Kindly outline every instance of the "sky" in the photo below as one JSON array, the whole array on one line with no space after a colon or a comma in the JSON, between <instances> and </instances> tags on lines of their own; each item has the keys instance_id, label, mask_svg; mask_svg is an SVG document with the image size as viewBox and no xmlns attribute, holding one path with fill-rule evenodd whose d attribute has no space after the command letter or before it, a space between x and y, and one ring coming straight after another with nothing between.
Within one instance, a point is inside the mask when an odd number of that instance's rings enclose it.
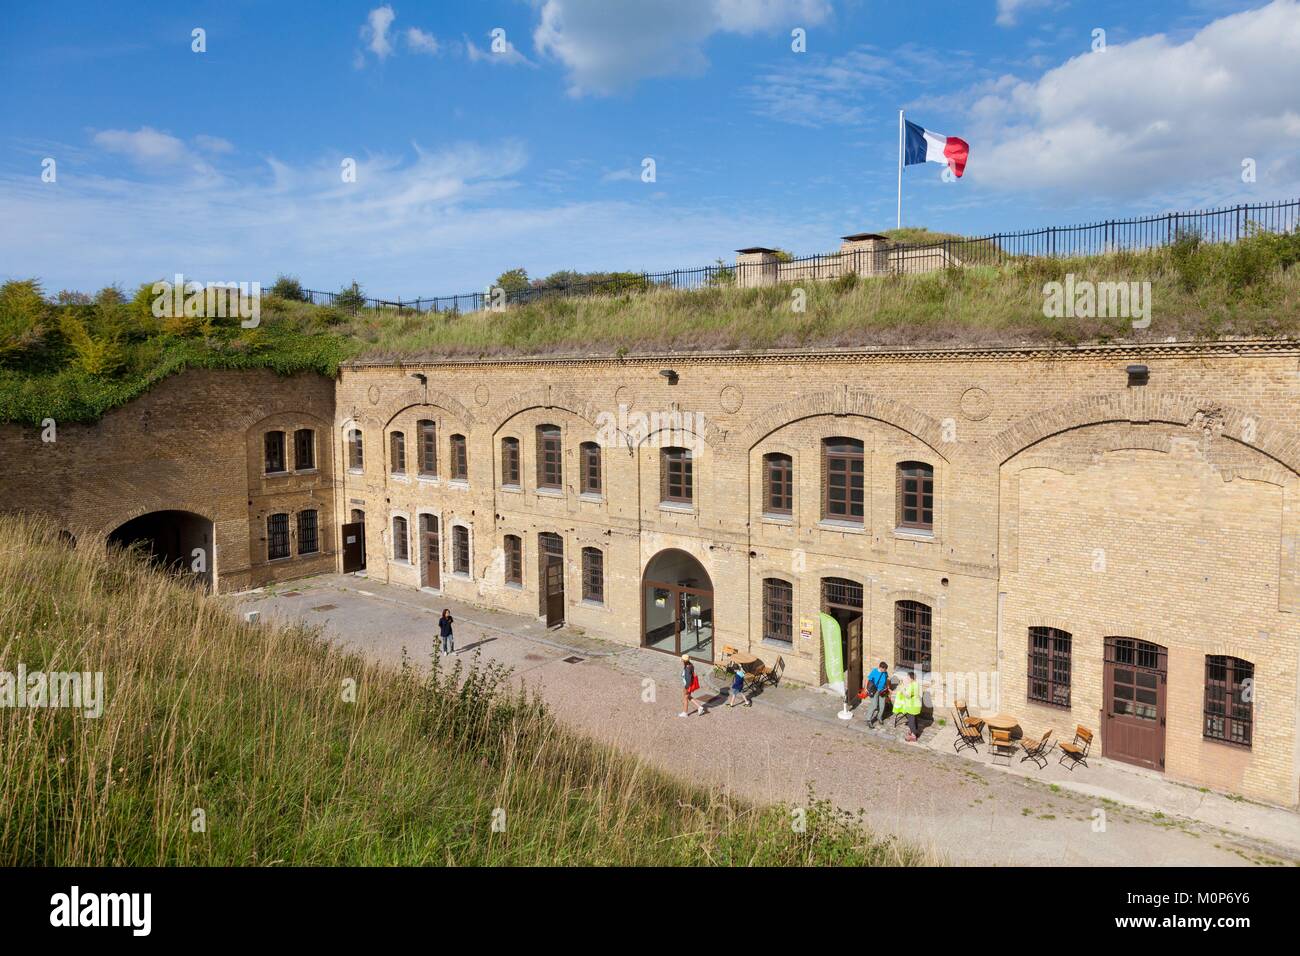
<instances>
[{"instance_id":1,"label":"sky","mask_svg":"<svg viewBox=\"0 0 1300 956\"><path fill-rule=\"evenodd\" d=\"M262 281L293 274L308 288L331 291L357 280L369 296L410 298L481 291L504 270L522 266L535 278L560 269L657 271L731 261L737 248L772 245L806 256L834 250L842 235L895 225L899 109L922 127L969 141L971 157L961 180L944 182L939 164L904 170L904 224L974 235L1300 195L1300 2L1220 0L914 0L481 0L477 2L85 2L6 4L0 43L0 279L39 277L48 291L136 285L180 273L200 281Z\"/></svg>"}]
</instances>

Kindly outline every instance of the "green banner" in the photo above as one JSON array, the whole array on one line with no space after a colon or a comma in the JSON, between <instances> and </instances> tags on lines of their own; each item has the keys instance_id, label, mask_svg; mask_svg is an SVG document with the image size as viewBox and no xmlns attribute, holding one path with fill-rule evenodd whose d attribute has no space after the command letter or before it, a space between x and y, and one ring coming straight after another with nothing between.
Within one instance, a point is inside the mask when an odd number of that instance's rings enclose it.
<instances>
[{"instance_id":1,"label":"green banner","mask_svg":"<svg viewBox=\"0 0 1300 956\"><path fill-rule=\"evenodd\" d=\"M844 664L842 650L841 628L837 621L828 614L821 612L820 617L823 645L824 667L828 684L837 685L842 691L844 678Z\"/></svg>"}]
</instances>

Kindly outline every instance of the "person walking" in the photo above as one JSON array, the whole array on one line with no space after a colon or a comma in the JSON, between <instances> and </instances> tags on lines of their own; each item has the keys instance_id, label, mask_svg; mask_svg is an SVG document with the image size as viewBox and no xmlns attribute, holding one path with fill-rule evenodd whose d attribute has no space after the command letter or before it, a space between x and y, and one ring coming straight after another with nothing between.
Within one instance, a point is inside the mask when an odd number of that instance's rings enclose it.
<instances>
[{"instance_id":1,"label":"person walking","mask_svg":"<svg viewBox=\"0 0 1300 956\"><path fill-rule=\"evenodd\" d=\"M701 716L706 715L707 709L705 705L693 699L692 694L699 689L700 685L694 666L690 659L689 654L682 654L681 659L683 663L682 677L683 685L683 711L677 715L683 718L688 716L691 702L695 704Z\"/></svg>"},{"instance_id":2,"label":"person walking","mask_svg":"<svg viewBox=\"0 0 1300 956\"><path fill-rule=\"evenodd\" d=\"M908 730L906 738L907 742L916 742L919 738L919 726L918 721L922 703L919 684L916 679L914 672L908 671L904 682L894 696L893 704L895 712L906 715Z\"/></svg>"},{"instance_id":3,"label":"person walking","mask_svg":"<svg viewBox=\"0 0 1300 956\"><path fill-rule=\"evenodd\" d=\"M877 667L871 671L868 676L866 690L868 698L867 725L868 729L878 722L883 728L885 717L885 710L889 700L888 695L889 684L888 667L887 662L881 661Z\"/></svg>"},{"instance_id":4,"label":"person walking","mask_svg":"<svg viewBox=\"0 0 1300 956\"><path fill-rule=\"evenodd\" d=\"M737 698L747 706L752 706L752 702L743 692L745 673L744 669L738 664L733 664L733 675L731 684L729 688L729 696L728 707L735 706L737 702Z\"/></svg>"},{"instance_id":5,"label":"person walking","mask_svg":"<svg viewBox=\"0 0 1300 956\"><path fill-rule=\"evenodd\" d=\"M442 653L450 655L455 653L453 626L454 620L448 608L444 608L441 616L438 622L442 644Z\"/></svg>"}]
</instances>

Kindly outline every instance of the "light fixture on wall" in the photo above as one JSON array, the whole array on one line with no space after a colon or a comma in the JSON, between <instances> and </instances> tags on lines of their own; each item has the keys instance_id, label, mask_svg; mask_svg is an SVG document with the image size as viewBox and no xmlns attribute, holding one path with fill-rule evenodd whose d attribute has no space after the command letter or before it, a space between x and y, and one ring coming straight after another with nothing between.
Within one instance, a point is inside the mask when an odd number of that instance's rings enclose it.
<instances>
[{"instance_id":1,"label":"light fixture on wall","mask_svg":"<svg viewBox=\"0 0 1300 956\"><path fill-rule=\"evenodd\" d=\"M1128 376L1128 387L1142 386L1148 384L1149 374L1148 366L1141 364L1127 365L1126 371Z\"/></svg>"},{"instance_id":2,"label":"light fixture on wall","mask_svg":"<svg viewBox=\"0 0 1300 956\"><path fill-rule=\"evenodd\" d=\"M659 371L659 375L667 379L670 385L676 385L679 377L677 371L670 369L664 369Z\"/></svg>"}]
</instances>

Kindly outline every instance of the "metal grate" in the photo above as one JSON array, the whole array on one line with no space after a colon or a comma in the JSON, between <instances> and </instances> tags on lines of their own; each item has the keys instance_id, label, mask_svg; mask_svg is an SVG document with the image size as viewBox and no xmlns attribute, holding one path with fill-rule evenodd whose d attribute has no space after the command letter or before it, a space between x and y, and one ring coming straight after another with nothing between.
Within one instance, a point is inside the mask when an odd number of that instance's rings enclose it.
<instances>
[{"instance_id":1,"label":"metal grate","mask_svg":"<svg viewBox=\"0 0 1300 956\"><path fill-rule=\"evenodd\" d=\"M336 609L338 605L327 603L309 608L313 611L322 612Z\"/></svg>"},{"instance_id":2,"label":"metal grate","mask_svg":"<svg viewBox=\"0 0 1300 956\"><path fill-rule=\"evenodd\" d=\"M584 658L576 656L571 656L563 659L565 663L574 664L579 663L585 660Z\"/></svg>"},{"instance_id":3,"label":"metal grate","mask_svg":"<svg viewBox=\"0 0 1300 956\"><path fill-rule=\"evenodd\" d=\"M861 584L846 579L834 578L824 578L822 582L822 594L824 607L836 607L855 610L861 610L863 606L863 588Z\"/></svg>"}]
</instances>

